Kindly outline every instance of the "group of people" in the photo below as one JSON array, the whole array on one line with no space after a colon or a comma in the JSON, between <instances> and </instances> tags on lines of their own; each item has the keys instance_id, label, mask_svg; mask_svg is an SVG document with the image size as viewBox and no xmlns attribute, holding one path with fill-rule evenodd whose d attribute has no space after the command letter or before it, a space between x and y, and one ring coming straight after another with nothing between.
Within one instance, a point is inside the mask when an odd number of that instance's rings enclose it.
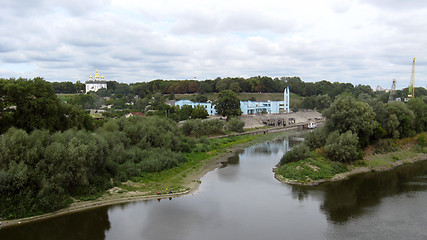
<instances>
[{"instance_id":1,"label":"group of people","mask_svg":"<svg viewBox=\"0 0 427 240\"><path fill-rule=\"evenodd\" d=\"M168 194L166 193L172 194L173 193L170 189L168 193L168 188L166 188L166 192L164 193ZM160 191L158 191L157 194L160 195L163 193Z\"/></svg>"}]
</instances>

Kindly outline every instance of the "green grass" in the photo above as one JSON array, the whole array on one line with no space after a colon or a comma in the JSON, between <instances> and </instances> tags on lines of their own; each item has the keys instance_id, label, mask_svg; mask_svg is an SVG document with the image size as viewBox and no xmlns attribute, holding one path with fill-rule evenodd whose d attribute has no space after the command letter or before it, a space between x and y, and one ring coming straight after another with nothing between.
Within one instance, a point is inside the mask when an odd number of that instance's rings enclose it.
<instances>
[{"instance_id":1,"label":"green grass","mask_svg":"<svg viewBox=\"0 0 427 240\"><path fill-rule=\"evenodd\" d=\"M305 183L315 180L329 179L333 177L337 174L348 171L347 165L337 162L331 161L319 155L312 153L312 156L309 158L295 162L288 163L280 166L276 173L280 174L284 178L300 182Z\"/></svg>"},{"instance_id":2,"label":"green grass","mask_svg":"<svg viewBox=\"0 0 427 240\"><path fill-rule=\"evenodd\" d=\"M78 95L76 94L56 94L59 99L64 102L70 102L75 95Z\"/></svg>"},{"instance_id":3,"label":"green grass","mask_svg":"<svg viewBox=\"0 0 427 240\"><path fill-rule=\"evenodd\" d=\"M404 147L400 147L411 141L403 139L402 142L392 149L388 149L392 152L390 152L372 155L365 159L354 162L350 165L346 165L338 162L334 162L327 159L320 153L312 152L310 157L300 161L288 163L281 166L277 169L277 174L281 175L284 178L302 183L307 183L313 180L331 179L336 174L348 171L357 167L366 167L374 171L375 169L382 168L388 168L393 167L396 162L415 157L422 153L422 147L418 146L413 146L409 148Z\"/></svg>"},{"instance_id":4,"label":"green grass","mask_svg":"<svg viewBox=\"0 0 427 240\"><path fill-rule=\"evenodd\" d=\"M409 158L416 157L417 153L414 147L410 149L398 150L398 151L385 154L375 155L370 158L370 160L362 160L362 161L366 167L373 169L373 168L382 167L390 167L395 162Z\"/></svg>"}]
</instances>

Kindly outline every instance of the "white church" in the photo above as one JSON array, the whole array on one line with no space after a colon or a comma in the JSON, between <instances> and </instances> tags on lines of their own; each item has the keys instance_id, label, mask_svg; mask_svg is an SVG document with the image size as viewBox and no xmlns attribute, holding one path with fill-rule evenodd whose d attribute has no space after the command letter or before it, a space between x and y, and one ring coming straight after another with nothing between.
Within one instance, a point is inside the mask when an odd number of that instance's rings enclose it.
<instances>
[{"instance_id":1,"label":"white church","mask_svg":"<svg viewBox=\"0 0 427 240\"><path fill-rule=\"evenodd\" d=\"M90 80L86 81L85 86L86 93L90 92L91 91L96 92L100 89L104 88L107 89L107 83L104 79L104 76L101 76L100 78L98 70L96 70L95 78L93 78L91 74L89 77L89 79Z\"/></svg>"}]
</instances>

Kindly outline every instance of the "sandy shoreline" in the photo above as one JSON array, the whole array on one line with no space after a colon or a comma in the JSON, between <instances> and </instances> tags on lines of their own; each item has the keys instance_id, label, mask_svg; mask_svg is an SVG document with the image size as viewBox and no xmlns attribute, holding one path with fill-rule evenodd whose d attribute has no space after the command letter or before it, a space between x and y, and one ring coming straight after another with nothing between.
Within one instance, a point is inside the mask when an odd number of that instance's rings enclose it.
<instances>
[{"instance_id":1,"label":"sandy shoreline","mask_svg":"<svg viewBox=\"0 0 427 240\"><path fill-rule=\"evenodd\" d=\"M100 207L132 202L146 200L153 200L160 199L175 198L180 196L194 194L200 185L200 179L209 172L214 170L219 167L221 167L223 162L227 161L227 158L249 146L259 143L259 139L247 143L236 145L228 149L225 152L215 156L205 162L203 166L198 170L188 175L185 180L184 186L186 190L170 194L152 195L147 195L143 192L135 192L118 194L112 197L102 197L96 200L82 201L75 202L68 207L57 211L41 215L18 219L1 221L1 228L9 227L50 218L63 215ZM270 139L273 140L274 136Z\"/></svg>"},{"instance_id":2,"label":"sandy shoreline","mask_svg":"<svg viewBox=\"0 0 427 240\"><path fill-rule=\"evenodd\" d=\"M298 182L297 180L286 179L281 176L275 172L275 178L280 181L287 184L297 185L310 186L315 186L325 182L330 182L343 180L348 178L351 176L363 173L372 172L378 172L391 170L399 166L427 160L427 154L420 154L414 157L394 162L389 166L384 166L372 168L364 167L355 167L350 171L338 174L336 174L333 178L329 179L325 179L307 182L307 183Z\"/></svg>"}]
</instances>

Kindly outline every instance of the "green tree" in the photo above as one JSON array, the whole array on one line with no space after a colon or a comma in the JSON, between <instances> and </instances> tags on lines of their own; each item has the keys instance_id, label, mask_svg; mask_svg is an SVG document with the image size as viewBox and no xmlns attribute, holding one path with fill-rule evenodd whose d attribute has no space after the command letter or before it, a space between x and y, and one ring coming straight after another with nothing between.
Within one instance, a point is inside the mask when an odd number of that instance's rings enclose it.
<instances>
[{"instance_id":1,"label":"green tree","mask_svg":"<svg viewBox=\"0 0 427 240\"><path fill-rule=\"evenodd\" d=\"M201 119L206 119L209 115L206 109L206 108L201 105L197 105L192 109L191 116L192 119L198 118Z\"/></svg>"},{"instance_id":2,"label":"green tree","mask_svg":"<svg viewBox=\"0 0 427 240\"><path fill-rule=\"evenodd\" d=\"M180 121L189 119L189 117L190 117L193 110L192 106L188 105L183 105L185 106L182 106L178 112L179 119Z\"/></svg>"},{"instance_id":3,"label":"green tree","mask_svg":"<svg viewBox=\"0 0 427 240\"><path fill-rule=\"evenodd\" d=\"M386 109L387 113L389 117L385 119L387 119L387 124L390 122L391 118L397 118L397 120L399 124L397 125L395 120L393 120L393 126L397 126L393 130L389 128L388 131L389 132L396 130L397 130L399 134L398 135L400 138L409 137L414 135L416 127L414 125L415 121L415 117L414 112L409 109L407 104L404 103L399 101L392 101L387 104ZM395 117L392 116L395 115Z\"/></svg>"},{"instance_id":4,"label":"green tree","mask_svg":"<svg viewBox=\"0 0 427 240\"><path fill-rule=\"evenodd\" d=\"M378 124L375 118L375 114L372 108L366 103L358 101L353 97L348 95L341 95L334 101L330 107L323 112L323 114L327 119L326 126L330 132L337 130L341 133L348 132L346 131L350 130L358 136L361 146L363 147L368 145L370 141L371 136L373 136L374 132Z\"/></svg>"},{"instance_id":5,"label":"green tree","mask_svg":"<svg viewBox=\"0 0 427 240\"><path fill-rule=\"evenodd\" d=\"M95 97L91 94L86 94L82 93L73 97L71 104L75 105L79 105L83 108L86 109L95 108Z\"/></svg>"},{"instance_id":6,"label":"green tree","mask_svg":"<svg viewBox=\"0 0 427 240\"><path fill-rule=\"evenodd\" d=\"M52 85L41 78L28 79L8 79L1 79L0 84L0 134L6 131L12 126L23 129L30 132L36 129L47 129L51 131L60 130L64 130L73 127L86 127L88 122L84 123L79 122L79 120L86 121L85 113L67 104L61 102L54 92Z\"/></svg>"},{"instance_id":7,"label":"green tree","mask_svg":"<svg viewBox=\"0 0 427 240\"><path fill-rule=\"evenodd\" d=\"M326 139L328 135L327 129L323 127L319 128L318 128L306 135L304 143L311 149L309 150L314 150L318 148L320 148L324 146L326 142Z\"/></svg>"},{"instance_id":8,"label":"green tree","mask_svg":"<svg viewBox=\"0 0 427 240\"><path fill-rule=\"evenodd\" d=\"M363 159L363 153L359 147L358 138L356 134L353 134L351 130L348 130L347 132L340 134L339 131L335 131L329 134L325 145L324 150L328 158L334 161L345 162L351 162L357 160Z\"/></svg>"},{"instance_id":9,"label":"green tree","mask_svg":"<svg viewBox=\"0 0 427 240\"><path fill-rule=\"evenodd\" d=\"M230 90L224 90L219 93L218 98L215 102L214 102L217 113L223 116L228 118L233 116L237 116L241 115L240 102L238 98L236 93Z\"/></svg>"},{"instance_id":10,"label":"green tree","mask_svg":"<svg viewBox=\"0 0 427 240\"><path fill-rule=\"evenodd\" d=\"M287 152L286 153L281 159L280 162L280 164L286 164L284 163L294 162L306 159L307 158L310 156L310 152L309 147L303 143L298 145L291 150Z\"/></svg>"},{"instance_id":11,"label":"green tree","mask_svg":"<svg viewBox=\"0 0 427 240\"><path fill-rule=\"evenodd\" d=\"M427 131L427 105L422 99L418 98L411 98L408 102L407 104L409 109L414 113L415 117L414 122L415 122L414 129L418 132L420 132Z\"/></svg>"},{"instance_id":12,"label":"green tree","mask_svg":"<svg viewBox=\"0 0 427 240\"><path fill-rule=\"evenodd\" d=\"M243 132L244 128L245 122L236 117L233 117L227 122L226 127L229 130L235 132Z\"/></svg>"}]
</instances>

